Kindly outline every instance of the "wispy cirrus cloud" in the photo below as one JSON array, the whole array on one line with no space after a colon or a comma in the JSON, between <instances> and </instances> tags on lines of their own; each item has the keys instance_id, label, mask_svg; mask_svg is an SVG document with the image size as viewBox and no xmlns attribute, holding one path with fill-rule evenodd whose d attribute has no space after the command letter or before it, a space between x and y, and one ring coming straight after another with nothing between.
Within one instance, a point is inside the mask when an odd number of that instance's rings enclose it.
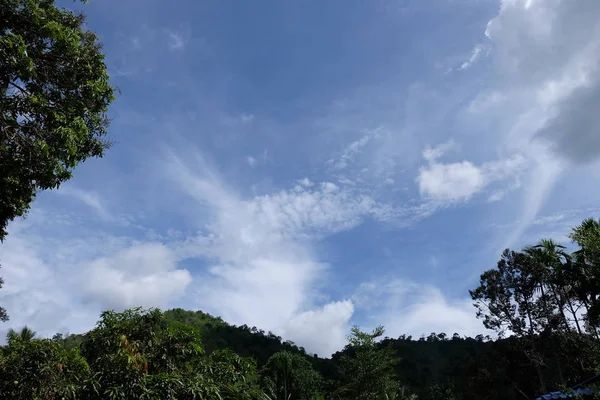
<instances>
[{"instance_id":1,"label":"wispy cirrus cloud","mask_svg":"<svg viewBox=\"0 0 600 400\"><path fill-rule=\"evenodd\" d=\"M468 59L466 60L460 65L459 70L463 71L467 70L473 66L478 60L482 55L482 53L488 51L489 53L489 48L485 49L487 47L481 44L478 44L474 46Z\"/></svg>"}]
</instances>

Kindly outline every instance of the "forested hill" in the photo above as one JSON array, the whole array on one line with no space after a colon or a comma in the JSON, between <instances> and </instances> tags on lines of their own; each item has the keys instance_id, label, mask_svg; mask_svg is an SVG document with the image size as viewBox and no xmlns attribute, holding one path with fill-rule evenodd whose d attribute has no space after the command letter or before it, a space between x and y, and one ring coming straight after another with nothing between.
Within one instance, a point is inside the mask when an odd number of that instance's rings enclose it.
<instances>
[{"instance_id":1,"label":"forested hill","mask_svg":"<svg viewBox=\"0 0 600 400\"><path fill-rule=\"evenodd\" d=\"M379 347L392 346L399 361L395 368L396 378L422 399L435 398L446 398L452 393L455 398L470 399L492 398L501 399L531 398L541 392L540 383L537 377L536 368L526 353L531 344L522 339L510 338L495 340L480 335L475 338L462 337L458 334L433 333L428 336L415 339L407 335L396 338L386 338L380 342ZM219 349L229 349L241 356L255 358L260 369L272 355L281 351L287 351L305 356L326 381L337 381L340 361L343 355L351 353L350 349L341 350L328 359L308 354L304 349L269 332L265 332L254 327L230 325L221 319L200 311L187 311L178 308L164 312L168 321L183 323L200 328L205 349L209 352ZM600 352L599 342L589 335L557 333L552 335L537 337L536 345L545 360L543 371L547 381L544 386L556 387L573 385L594 375Z\"/></svg>"},{"instance_id":2,"label":"forested hill","mask_svg":"<svg viewBox=\"0 0 600 400\"><path fill-rule=\"evenodd\" d=\"M415 339L404 335L397 338L385 338L378 344L379 348L391 347L398 362L395 366L395 378L421 399L530 399L542 392L535 365L527 353L532 344L526 340L513 337L495 340L480 335L475 338L462 337L458 334L432 333L428 336ZM323 378L325 391L333 391L340 380L340 361L344 355L355 355L349 346L328 359L309 354L304 349L269 332L265 332L255 327L230 325L222 319L203 312L173 309L164 312L165 321L173 325L181 324L199 329L205 351L209 354L217 350L229 349L241 357L249 357L255 360L259 371L274 354L284 351L303 356ZM537 338L535 345L543 361L543 374L546 380L544 386L556 388L575 384L593 376L598 365L599 343L592 336L572 333L555 333ZM61 340L69 347L78 347L85 335L71 335Z\"/></svg>"},{"instance_id":3,"label":"forested hill","mask_svg":"<svg viewBox=\"0 0 600 400\"><path fill-rule=\"evenodd\" d=\"M140 393L175 393L169 398L178 399L220 398L225 399L289 399L278 392L291 383L295 400L355 399L354 394L372 386L373 392L385 394L364 399L426 400L531 399L547 390L570 386L594 375L600 352L599 341L592 335L569 332L547 332L533 337L512 337L496 340L481 336L469 338L441 333L415 339L405 336L382 339L383 327L367 334L355 328L349 333L349 344L329 359L307 354L304 349L273 334L245 326L237 327L203 312L178 309L165 311L136 309L118 313L109 311L102 314L96 328L82 335L56 336L51 339L39 339L28 329L9 333L8 346L0 349L0 394L10 394L14 398L30 398L37 393L79 393L75 398L139 398ZM195 392L216 394L211 397L196 396ZM392 392L398 397L386 397Z\"/></svg>"},{"instance_id":4,"label":"forested hill","mask_svg":"<svg viewBox=\"0 0 600 400\"><path fill-rule=\"evenodd\" d=\"M298 354L307 355L305 349L296 345L290 341L285 341L271 332L266 332L255 327L229 325L219 317L215 317L201 311L189 311L181 309L173 309L164 312L168 322L183 323L200 329L204 348L209 353L218 349L229 349L243 357L251 357L256 360L259 366L264 365L270 356L277 352L285 350Z\"/></svg>"}]
</instances>

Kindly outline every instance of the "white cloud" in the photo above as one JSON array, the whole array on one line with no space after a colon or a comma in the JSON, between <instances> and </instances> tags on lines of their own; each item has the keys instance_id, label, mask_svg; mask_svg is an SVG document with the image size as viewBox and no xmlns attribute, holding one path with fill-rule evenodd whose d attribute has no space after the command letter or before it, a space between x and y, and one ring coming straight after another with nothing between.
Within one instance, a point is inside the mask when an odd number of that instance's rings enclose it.
<instances>
[{"instance_id":1,"label":"white cloud","mask_svg":"<svg viewBox=\"0 0 600 400\"><path fill-rule=\"evenodd\" d=\"M532 99L530 108L538 110L539 128L530 132L520 132L531 138L544 139L551 141L553 151L566 157L573 162L587 161L600 155L600 142L598 132L600 118L596 111L600 103L600 80L598 72L600 65L600 20L596 17L600 12L600 3L593 0L572 1L556 0L530 2L510 0L502 2L500 14L489 22L486 33L494 45L495 57L502 74L521 90L513 96ZM514 87L507 84L509 91Z\"/></svg>"},{"instance_id":2,"label":"white cloud","mask_svg":"<svg viewBox=\"0 0 600 400\"><path fill-rule=\"evenodd\" d=\"M515 150L528 155L530 167L523 178L520 223L506 240L507 244L515 243L535 219L562 173L572 164L590 163L600 159L600 115L597 111L600 106L600 23L600 2L593 0L572 1L566 0L532 1L518 0L503 0L497 17L489 21L485 33L491 44L494 70L490 77L491 86L472 103L478 112L494 106L501 115L502 124L507 121L508 130L504 144L508 151ZM504 115L501 110L509 110Z\"/></svg>"},{"instance_id":3,"label":"white cloud","mask_svg":"<svg viewBox=\"0 0 600 400\"><path fill-rule=\"evenodd\" d=\"M185 40L183 34L179 32L172 31L168 31L167 33L168 37L168 48L173 51L179 51L185 48Z\"/></svg>"},{"instance_id":4,"label":"white cloud","mask_svg":"<svg viewBox=\"0 0 600 400\"><path fill-rule=\"evenodd\" d=\"M500 201L504 198L505 194L505 192L503 191L499 191L495 192L488 197L488 202L495 202Z\"/></svg>"},{"instance_id":5,"label":"white cloud","mask_svg":"<svg viewBox=\"0 0 600 400\"><path fill-rule=\"evenodd\" d=\"M96 259L87 264L83 269L80 281L82 293L85 299L98 302L105 308L121 310L127 308L138 306L151 307L165 307L170 301L182 296L187 286L192 280L190 273L184 269L177 269L175 255L162 243L140 243L119 251L117 254Z\"/></svg>"},{"instance_id":6,"label":"white cloud","mask_svg":"<svg viewBox=\"0 0 600 400\"><path fill-rule=\"evenodd\" d=\"M332 159L328 161L330 162L335 170L341 170L347 168L372 140L381 137L376 130L375 131L371 131L365 134L357 140L352 142L345 147L337 160Z\"/></svg>"},{"instance_id":7,"label":"white cloud","mask_svg":"<svg viewBox=\"0 0 600 400\"><path fill-rule=\"evenodd\" d=\"M535 150L539 147L534 145L532 148L535 152L533 156L533 161L531 165L530 173L525 183L527 190L522 193L523 199L520 219L520 223L506 240L505 247L509 247L513 246L523 233L531 224L537 216L545 200L549 194L555 182L558 178L564 167L561 161L544 149Z\"/></svg>"},{"instance_id":8,"label":"white cloud","mask_svg":"<svg viewBox=\"0 0 600 400\"><path fill-rule=\"evenodd\" d=\"M70 196L82 202L91 208L102 218L109 219L110 215L105 208L102 203L98 194L96 193L82 190L68 186L64 186L59 189L57 193L65 195Z\"/></svg>"},{"instance_id":9,"label":"white cloud","mask_svg":"<svg viewBox=\"0 0 600 400\"><path fill-rule=\"evenodd\" d=\"M348 300L329 303L324 306L314 310L304 312L295 316L283 326L276 330L283 336L290 339L300 344L310 351L317 354L322 357L328 357L335 352L340 350L346 345L347 341L346 337L350 329L349 321L354 312L354 306L352 302Z\"/></svg>"},{"instance_id":10,"label":"white cloud","mask_svg":"<svg viewBox=\"0 0 600 400\"><path fill-rule=\"evenodd\" d=\"M450 163L441 163L437 161L444 153L456 145L452 142L447 143L433 148L426 148L422 156L429 161L428 165L420 168L418 175L416 179L421 195L436 201L449 202L464 201L468 200L481 191L492 182L504 180L508 178L518 176L526 162L525 158L520 154L498 161L488 162L478 167L469 161ZM492 199L499 200L500 196L498 191Z\"/></svg>"},{"instance_id":11,"label":"white cloud","mask_svg":"<svg viewBox=\"0 0 600 400\"><path fill-rule=\"evenodd\" d=\"M3 245L0 274L6 281L0 293L0 304L9 311L10 321L0 326L0 341L6 330L27 325L44 336L50 336L57 332L81 333L92 328L102 310L106 308L122 309L133 306L164 307L182 295L192 278L187 270L176 268L176 256L162 243L132 243L130 239L107 235L101 232L79 228L78 216L49 213L38 208L31 211L26 220L13 221L10 226L10 233Z\"/></svg>"},{"instance_id":12,"label":"white cloud","mask_svg":"<svg viewBox=\"0 0 600 400\"><path fill-rule=\"evenodd\" d=\"M477 113L484 112L491 108L500 104L507 100L508 96L507 94L497 91L493 91L489 92L483 92L478 94L469 104L467 111L471 113Z\"/></svg>"},{"instance_id":13,"label":"white cloud","mask_svg":"<svg viewBox=\"0 0 600 400\"><path fill-rule=\"evenodd\" d=\"M341 189L336 185L330 182L322 182L316 189L297 186L294 190L282 191L257 197L246 204L257 222L283 234L294 236L299 234L324 232L329 233L338 232L352 228L361 223L364 218L369 217L381 220L394 218L394 210L386 204L380 204L367 194L361 194L349 189Z\"/></svg>"},{"instance_id":14,"label":"white cloud","mask_svg":"<svg viewBox=\"0 0 600 400\"><path fill-rule=\"evenodd\" d=\"M246 159L246 161L250 167L254 167L257 163L257 161L254 157L250 156L247 156Z\"/></svg>"},{"instance_id":15,"label":"white cloud","mask_svg":"<svg viewBox=\"0 0 600 400\"><path fill-rule=\"evenodd\" d=\"M312 187L314 184L311 180L306 177L298 181L299 184L305 187Z\"/></svg>"},{"instance_id":16,"label":"white cloud","mask_svg":"<svg viewBox=\"0 0 600 400\"><path fill-rule=\"evenodd\" d=\"M398 279L382 282L370 282L362 284L353 298L357 301L357 308L369 316L373 326L382 324L386 327L386 336L395 337L404 334L416 337L433 332L450 334L457 333L462 335L475 336L485 331L481 322L476 319L475 311L470 300L465 298L459 299L448 299L438 288L428 285Z\"/></svg>"},{"instance_id":17,"label":"white cloud","mask_svg":"<svg viewBox=\"0 0 600 400\"><path fill-rule=\"evenodd\" d=\"M480 168L475 166L469 161L457 162L459 163L444 164L434 163L420 170L417 180L421 194L438 200L447 201L468 200L485 186L485 181L484 176Z\"/></svg>"},{"instance_id":18,"label":"white cloud","mask_svg":"<svg viewBox=\"0 0 600 400\"><path fill-rule=\"evenodd\" d=\"M250 124L254 121L255 117L253 114L247 114L243 113L245 114L241 114L239 118L242 123L245 124Z\"/></svg>"},{"instance_id":19,"label":"white cloud","mask_svg":"<svg viewBox=\"0 0 600 400\"><path fill-rule=\"evenodd\" d=\"M449 140L451 141L446 142L434 147L427 147L423 152L423 158L430 162L434 162L445 154L449 151L457 149L457 146L454 140Z\"/></svg>"},{"instance_id":20,"label":"white cloud","mask_svg":"<svg viewBox=\"0 0 600 400\"><path fill-rule=\"evenodd\" d=\"M485 49L483 45L479 44L477 44L473 49L468 59L462 63L460 67L459 66L459 70L466 70L468 69L477 61L481 54L484 49Z\"/></svg>"},{"instance_id":21,"label":"white cloud","mask_svg":"<svg viewBox=\"0 0 600 400\"><path fill-rule=\"evenodd\" d=\"M0 327L0 342L4 339L6 332L11 327L18 328L24 325L28 325L42 334L50 335L56 332L51 330L52 326L59 327L68 316L68 296L61 282L48 264L43 261L31 242L27 238L11 232L3 245L1 273L5 281L5 285L0 291L0 304L7 309L10 319L9 323L3 323ZM11 224L11 228L18 224L22 221Z\"/></svg>"}]
</instances>

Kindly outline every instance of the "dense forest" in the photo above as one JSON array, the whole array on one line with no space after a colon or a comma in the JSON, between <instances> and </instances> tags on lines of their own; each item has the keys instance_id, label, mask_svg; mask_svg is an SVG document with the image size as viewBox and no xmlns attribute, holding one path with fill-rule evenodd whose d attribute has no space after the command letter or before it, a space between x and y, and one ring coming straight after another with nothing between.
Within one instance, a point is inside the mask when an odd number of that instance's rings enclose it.
<instances>
[{"instance_id":1,"label":"dense forest","mask_svg":"<svg viewBox=\"0 0 600 400\"><path fill-rule=\"evenodd\" d=\"M477 314L487 328L497 332L497 340L481 334L473 339L457 334L435 333L415 339L403 335L397 338L385 337L383 326L367 333L356 327L349 333L347 346L329 358L321 358L274 334L246 326L234 326L201 311L132 309L123 312L107 311L102 314L96 328L82 335L56 335L51 339L37 338L32 330L10 331L0 356L0 394L3 398L26 399L82 398L89 399L286 399L530 399L549 391L564 390L595 375L600 363L600 341L598 337L600 242L600 222L589 218L573 229L569 237L579 246L571 255L560 245L548 239L519 251L505 250L496 268L483 272L478 286L471 291Z\"/></svg>"},{"instance_id":2,"label":"dense forest","mask_svg":"<svg viewBox=\"0 0 600 400\"><path fill-rule=\"evenodd\" d=\"M367 333L356 326L349 332L347 346L327 359L306 352L303 348L272 333L246 326L235 326L201 311L141 309L103 311L95 327L87 333L43 338L27 327L9 332L0 352L0 399L150 399L371 400L532 399L549 391L565 390L595 375L600 365L600 220L586 219L569 233L575 251L546 238L519 251L505 249L496 267L483 272L477 286L470 291L475 313L492 336L462 337L459 332L435 333L420 337L386 337L382 325ZM26 214L38 191L56 188L71 177L73 169L86 158L101 157L112 144L104 139L110 122L105 115L116 91L109 83L101 47L95 34L85 29L84 16L55 7L53 0L5 0L0 3L0 166L0 241L7 237L9 222ZM9 313L0 306L0 322L9 319Z\"/></svg>"}]
</instances>

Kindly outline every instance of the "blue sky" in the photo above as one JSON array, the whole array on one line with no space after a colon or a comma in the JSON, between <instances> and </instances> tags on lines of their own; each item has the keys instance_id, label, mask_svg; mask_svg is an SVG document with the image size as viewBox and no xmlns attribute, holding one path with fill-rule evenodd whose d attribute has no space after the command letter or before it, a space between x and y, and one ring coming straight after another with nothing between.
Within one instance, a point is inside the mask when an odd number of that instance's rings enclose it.
<instances>
[{"instance_id":1,"label":"blue sky","mask_svg":"<svg viewBox=\"0 0 600 400\"><path fill-rule=\"evenodd\" d=\"M271 330L323 356L342 348L350 325L386 325L388 336L441 332L474 335L485 332L467 295L483 270L493 268L503 247L519 247L549 236L566 244L569 229L586 217L598 217L599 92L600 2L563 0L299 1L179 1L105 0L82 6L68 2L58 4L80 7L103 42L111 81L122 91L110 109L112 148L104 158L86 161L58 191L40 193L27 218L13 222L1 251L4 284L0 298L12 318L1 330L26 324L43 334L85 331L93 326L101 309L141 305L206 310L231 322Z\"/></svg>"}]
</instances>

